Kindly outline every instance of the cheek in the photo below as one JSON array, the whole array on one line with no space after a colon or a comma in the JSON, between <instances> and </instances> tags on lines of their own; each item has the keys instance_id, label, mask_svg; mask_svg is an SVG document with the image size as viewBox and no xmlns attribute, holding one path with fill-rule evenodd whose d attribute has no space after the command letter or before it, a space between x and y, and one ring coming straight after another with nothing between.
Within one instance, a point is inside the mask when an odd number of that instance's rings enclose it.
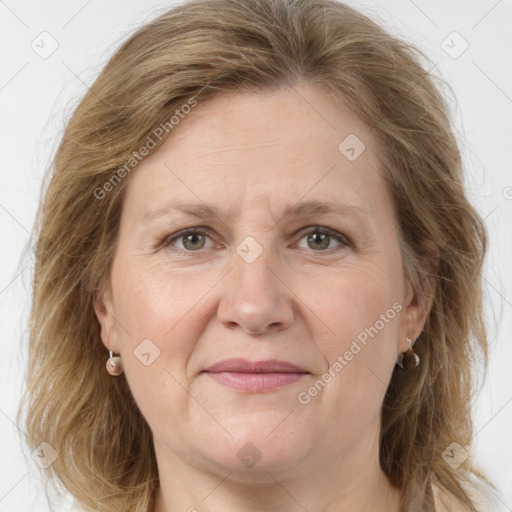
<instances>
[{"instance_id":1,"label":"cheek","mask_svg":"<svg viewBox=\"0 0 512 512\"><path fill-rule=\"evenodd\" d=\"M355 421L362 415L375 414L382 402L396 359L396 350L400 313L402 306L399 301L400 297L400 283L390 276L396 275L385 265L373 265L363 268L354 269L325 282L323 299L317 293L316 310L329 328L329 333L321 337L316 337L318 346L325 360L325 367L322 379L329 382L321 392L321 400L341 405L338 411L347 422L346 412Z\"/></svg>"},{"instance_id":2,"label":"cheek","mask_svg":"<svg viewBox=\"0 0 512 512\"><path fill-rule=\"evenodd\" d=\"M184 419L188 416L189 398L187 392L189 385L186 369L200 332L205 327L200 325L199 318L204 309L201 300L215 284L216 280L207 276L187 275L175 272L171 273L158 264L140 264L136 261L124 261L120 259L114 264L112 276L116 336L118 340L126 377L133 396L141 412L153 430L173 423L176 418Z\"/></svg>"},{"instance_id":3,"label":"cheek","mask_svg":"<svg viewBox=\"0 0 512 512\"><path fill-rule=\"evenodd\" d=\"M115 310L119 323L123 322L125 329L117 329L124 339L129 338L135 344L145 338L152 338L156 344L168 344L174 333L191 312L200 310L201 299L215 286L216 278L209 273L199 273L171 271L159 262L148 262L126 261L120 260L117 264L113 273L113 284L115 303ZM182 338L177 336L172 342L179 343Z\"/></svg>"},{"instance_id":4,"label":"cheek","mask_svg":"<svg viewBox=\"0 0 512 512\"><path fill-rule=\"evenodd\" d=\"M187 394L184 390L189 388L191 375L190 362L198 341L215 311L214 305L207 299L222 275L212 272L170 271L163 263L120 259L114 267L112 275L116 321L115 326L126 376L135 399L144 415L159 415L164 404L157 405L154 397L165 396L182 414L186 413Z\"/></svg>"},{"instance_id":5,"label":"cheek","mask_svg":"<svg viewBox=\"0 0 512 512\"><path fill-rule=\"evenodd\" d=\"M326 337L324 346L328 360L335 358L350 348L352 341L368 342L366 348L370 347L369 340L376 340L372 345L373 350L364 350L366 357L371 357L375 353L377 358L379 351L393 339L398 323L398 314L397 309L402 309L397 304L400 298L399 287L390 277L391 273L385 265L373 265L365 268L347 268L335 278L331 278L325 281L323 297L318 296L316 302L316 308L320 316L330 328L330 336Z\"/></svg>"}]
</instances>

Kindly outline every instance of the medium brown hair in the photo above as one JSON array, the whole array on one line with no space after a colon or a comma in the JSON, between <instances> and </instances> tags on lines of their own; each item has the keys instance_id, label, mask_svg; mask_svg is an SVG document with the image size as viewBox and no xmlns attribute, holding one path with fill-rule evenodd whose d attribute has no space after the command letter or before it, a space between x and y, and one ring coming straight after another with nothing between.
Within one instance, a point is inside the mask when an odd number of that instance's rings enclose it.
<instances>
[{"instance_id":1,"label":"medium brown hair","mask_svg":"<svg viewBox=\"0 0 512 512\"><path fill-rule=\"evenodd\" d=\"M481 272L486 243L484 224L466 198L462 182L461 159L449 117L449 108L431 74L423 68L427 60L416 48L395 38L367 17L334 0L193 0L170 10L137 31L115 53L71 116L50 170L50 180L39 209L35 231L37 238L29 344L28 386L25 400L28 443L33 448L47 441L59 454L46 473L65 487L85 509L103 511L147 511L159 483L151 430L136 406L124 376L112 380L105 370L106 354L93 308L101 290L108 286L124 194L131 175L126 163L153 137L156 150L172 131L168 119L193 100L201 104L228 91L246 90L263 91L290 88L303 81L323 88L354 111L373 130L396 213L405 276L419 295L433 293L432 306L416 347L422 365L412 373L395 370L383 404L380 454L381 466L391 481L403 490L404 510L433 510L433 486L446 490L470 510L475 510L464 483L468 481L468 462L454 469L441 456L453 441L464 447L472 442L470 399L475 385L471 365L486 358L487 346L482 310ZM434 245L438 258L435 266L425 250L427 240ZM169 128L161 140L153 135L159 125Z\"/></svg>"}]
</instances>

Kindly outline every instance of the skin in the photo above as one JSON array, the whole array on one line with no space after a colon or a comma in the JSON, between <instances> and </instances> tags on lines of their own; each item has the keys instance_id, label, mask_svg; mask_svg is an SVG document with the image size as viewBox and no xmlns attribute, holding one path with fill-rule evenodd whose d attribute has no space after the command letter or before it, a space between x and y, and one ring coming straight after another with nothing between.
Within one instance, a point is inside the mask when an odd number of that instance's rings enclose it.
<instances>
[{"instance_id":1,"label":"skin","mask_svg":"<svg viewBox=\"0 0 512 512\"><path fill-rule=\"evenodd\" d=\"M105 347L121 355L128 384L153 433L160 478L154 512L186 510L211 511L397 511L400 507L400 491L392 487L380 467L378 458L381 406L398 354L408 349L406 336L415 340L425 324L425 300L415 295L404 280L396 221L390 195L383 180L376 140L369 129L347 108L338 106L326 91L304 83L296 88L264 93L239 92L199 104L177 127L159 150L145 159L131 176L123 207L118 244L112 268L110 287L96 307ZM251 393L224 387L202 371L209 365L234 356L255 360L279 359L298 365L310 372L297 382L269 392ZM374 324L396 302L402 309L305 405L296 398L318 380L349 349L359 333ZM311 200L356 206L363 211L361 218L353 212L345 214L284 215L285 206ZM145 214L177 201L217 206L220 214L198 219L173 211L141 221ZM329 227L352 241L348 246L332 237L320 250L308 240L318 225ZM355 134L367 147L354 161L349 161L337 147L350 134ZM204 243L176 238L167 245L160 243L184 228L206 227ZM237 253L237 247L250 235L263 250L251 264ZM150 339L151 365L143 365L133 352L144 339ZM251 455L262 457L250 468L236 454L249 442Z\"/></svg>"}]
</instances>

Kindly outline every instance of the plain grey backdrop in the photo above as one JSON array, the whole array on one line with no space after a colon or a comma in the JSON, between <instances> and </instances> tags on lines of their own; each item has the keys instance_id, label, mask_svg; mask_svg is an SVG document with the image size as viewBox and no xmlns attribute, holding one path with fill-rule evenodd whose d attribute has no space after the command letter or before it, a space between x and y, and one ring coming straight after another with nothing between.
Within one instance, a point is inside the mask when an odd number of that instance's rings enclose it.
<instances>
[{"instance_id":1,"label":"plain grey backdrop","mask_svg":"<svg viewBox=\"0 0 512 512\"><path fill-rule=\"evenodd\" d=\"M48 511L39 477L39 467L28 451L22 449L21 434L24 425L16 425L16 413L26 370L26 322L29 309L31 268L29 259L19 261L32 228L43 176L71 111L120 41L137 27L173 5L173 1L109 0L51 0L43 2L15 0L0 0L0 235L0 327L1 333L0 382L0 511ZM468 193L485 221L489 234L489 250L485 274L485 296L491 349L490 363L485 382L475 402L476 437L473 450L476 462L499 487L502 504L512 511L512 267L512 23L512 0L414 0L349 1L350 4L384 25L395 34L415 44L429 56L435 66L434 71L445 79L452 89L451 103L455 128L464 157ZM55 510L70 511L70 505L62 502Z\"/></svg>"}]
</instances>

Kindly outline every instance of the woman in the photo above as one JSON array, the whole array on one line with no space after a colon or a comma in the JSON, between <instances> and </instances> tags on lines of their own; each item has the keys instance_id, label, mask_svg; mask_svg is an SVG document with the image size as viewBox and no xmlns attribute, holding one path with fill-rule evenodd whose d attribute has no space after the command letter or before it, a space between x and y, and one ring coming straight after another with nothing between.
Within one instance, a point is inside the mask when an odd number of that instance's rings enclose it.
<instances>
[{"instance_id":1,"label":"woman","mask_svg":"<svg viewBox=\"0 0 512 512\"><path fill-rule=\"evenodd\" d=\"M175 8L134 33L111 59L72 116L55 157L52 176L39 212L30 345L27 428L29 445L53 450L46 472L69 491L83 510L120 511L230 510L329 511L353 510L406 511L480 510L475 494L483 479L469 458L472 430L470 407L473 362L486 356L486 335L482 316L481 273L486 241L483 223L464 195L460 156L443 99L419 61L419 53L349 7L330 0L196 0Z\"/></svg>"}]
</instances>

